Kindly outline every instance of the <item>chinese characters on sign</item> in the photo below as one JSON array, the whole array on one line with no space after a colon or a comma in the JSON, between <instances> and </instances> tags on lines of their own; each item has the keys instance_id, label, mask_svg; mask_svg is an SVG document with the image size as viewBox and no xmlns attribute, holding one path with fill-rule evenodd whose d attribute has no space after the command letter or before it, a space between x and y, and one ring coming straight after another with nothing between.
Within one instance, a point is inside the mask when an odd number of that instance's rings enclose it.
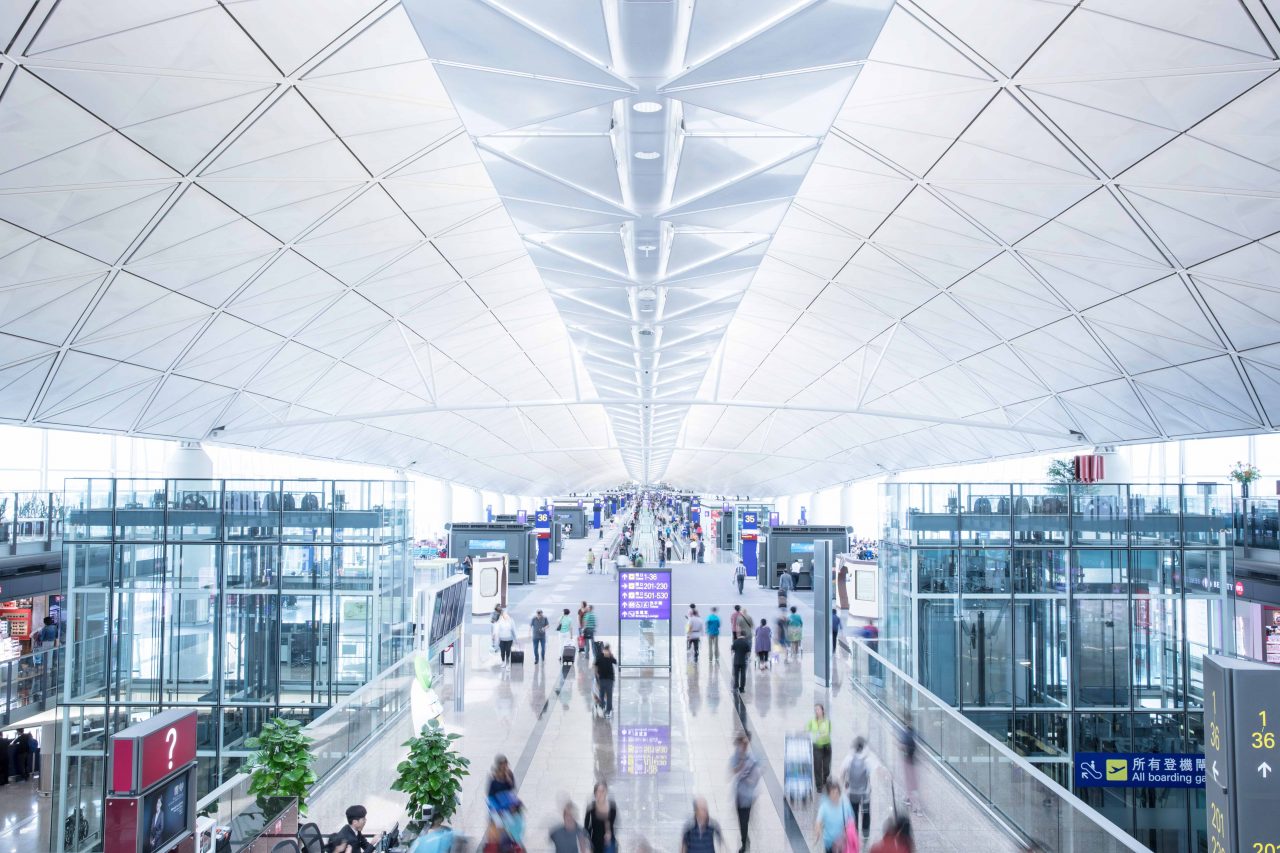
<instances>
[{"instance_id":1,"label":"chinese characters on sign","mask_svg":"<svg viewBox=\"0 0 1280 853\"><path fill-rule=\"evenodd\" d=\"M1204 786L1207 767L1205 756L1194 754L1077 753L1075 757L1075 774L1077 787L1199 788Z\"/></svg>"},{"instance_id":2,"label":"chinese characters on sign","mask_svg":"<svg viewBox=\"0 0 1280 853\"><path fill-rule=\"evenodd\" d=\"M652 775L669 770L671 752L669 727L632 727L622 726L619 731L619 772L632 775Z\"/></svg>"},{"instance_id":3,"label":"chinese characters on sign","mask_svg":"<svg viewBox=\"0 0 1280 853\"><path fill-rule=\"evenodd\" d=\"M620 620L671 620L671 577L670 572L629 571L621 574L619 581Z\"/></svg>"}]
</instances>

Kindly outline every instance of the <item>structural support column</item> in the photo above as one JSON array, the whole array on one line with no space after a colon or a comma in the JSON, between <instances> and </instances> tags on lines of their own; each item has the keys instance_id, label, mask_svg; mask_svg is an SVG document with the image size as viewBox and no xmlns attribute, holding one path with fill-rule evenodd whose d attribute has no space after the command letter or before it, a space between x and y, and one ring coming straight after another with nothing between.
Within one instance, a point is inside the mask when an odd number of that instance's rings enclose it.
<instances>
[{"instance_id":1,"label":"structural support column","mask_svg":"<svg viewBox=\"0 0 1280 853\"><path fill-rule=\"evenodd\" d=\"M831 681L832 633L831 577L833 561L831 540L815 540L813 556L813 587L814 591L813 620L815 634L813 659L815 680L820 686L829 687Z\"/></svg>"},{"instance_id":2,"label":"structural support column","mask_svg":"<svg viewBox=\"0 0 1280 853\"><path fill-rule=\"evenodd\" d=\"M853 485L850 483L841 487L840 492L840 515L837 523L844 525L852 525L854 516L854 494Z\"/></svg>"}]
</instances>

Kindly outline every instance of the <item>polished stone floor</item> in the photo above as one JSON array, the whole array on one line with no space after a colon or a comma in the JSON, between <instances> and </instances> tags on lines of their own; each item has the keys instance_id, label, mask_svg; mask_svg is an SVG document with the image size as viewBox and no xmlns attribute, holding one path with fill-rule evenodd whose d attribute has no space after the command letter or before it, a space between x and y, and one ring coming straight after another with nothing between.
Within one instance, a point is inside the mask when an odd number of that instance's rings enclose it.
<instances>
[{"instance_id":1,"label":"polished stone floor","mask_svg":"<svg viewBox=\"0 0 1280 853\"><path fill-rule=\"evenodd\" d=\"M800 662L784 662L767 672L750 672L747 689L740 702L731 690L731 666L710 664L705 648L697 665L678 655L671 670L628 669L620 676L612 719L598 719L591 714L591 677L583 658L564 671L556 659L536 665L526 640L526 662L504 672L490 646L487 617L477 617L472 625L464 712L455 713L446 691L447 724L462 735L457 745L473 762L454 826L473 839L482 833L486 818L484 790L494 754L506 754L513 765L528 818L525 840L529 851L549 850L548 832L566 799L583 809L596 779L606 780L618 805L621 853L632 853L644 839L657 851L679 850L679 836L695 796L707 797L713 817L722 824L728 850L738 849L739 837L727 770L735 733L746 728L764 768L750 829L753 848L762 851L814 850L814 801L789 804L783 796L783 737L801 733L816 700L829 705L835 732L835 761L837 765L857 732L881 747L873 777L873 839L891 811L898 767L891 735L876 715L863 711L855 720L856 699L838 677L830 688L816 684L808 651ZM540 607L553 619L565 606L574 611L584 598L596 606L602 638L617 634L617 589L612 574L586 574L584 555L599 540L568 540L564 556L538 584L510 589L510 608L525 638L532 613ZM387 789L410 727L407 719L316 798L314 812L326 833L338 827L344 806L359 799L371 810L370 828L384 828L401 817L404 798ZM919 851L1014 850L973 805L940 777L924 771L922 778L924 813L913 818ZM725 617L739 602L758 617L776 611L776 593L752 585L740 597L733 582L732 562L709 549L706 564L672 563L676 633L681 633L687 604L696 603L704 616L714 604ZM811 593L792 596L807 623L811 615ZM838 658L836 672L849 664Z\"/></svg>"},{"instance_id":2,"label":"polished stone floor","mask_svg":"<svg viewBox=\"0 0 1280 853\"><path fill-rule=\"evenodd\" d=\"M0 786L0 853L35 853L49 849L49 823L52 811L52 798L37 794L37 782L33 780L26 782L16 781Z\"/></svg>"}]
</instances>

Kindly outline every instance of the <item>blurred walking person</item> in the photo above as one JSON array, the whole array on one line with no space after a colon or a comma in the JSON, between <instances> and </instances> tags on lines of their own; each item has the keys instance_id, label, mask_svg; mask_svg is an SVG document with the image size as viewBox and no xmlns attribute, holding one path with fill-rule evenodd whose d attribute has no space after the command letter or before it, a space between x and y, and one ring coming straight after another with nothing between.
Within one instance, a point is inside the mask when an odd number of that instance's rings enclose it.
<instances>
[{"instance_id":1,"label":"blurred walking person","mask_svg":"<svg viewBox=\"0 0 1280 853\"><path fill-rule=\"evenodd\" d=\"M616 834L617 806L613 799L609 797L607 784L601 780L594 786L592 803L584 816L584 829L588 836L591 853L615 853L619 850Z\"/></svg>"},{"instance_id":2,"label":"blurred walking person","mask_svg":"<svg viewBox=\"0 0 1280 853\"><path fill-rule=\"evenodd\" d=\"M699 660L701 638L703 634L704 626L702 619L695 608L688 613L686 625L687 645L687 652L692 655L692 659L696 664Z\"/></svg>"},{"instance_id":3,"label":"blurred walking person","mask_svg":"<svg viewBox=\"0 0 1280 853\"><path fill-rule=\"evenodd\" d=\"M917 814L922 814L917 778L916 763L918 746L917 737L912 720L908 719L899 733L899 743L901 750L903 765L903 770L906 783L907 802L912 813Z\"/></svg>"},{"instance_id":4,"label":"blurred walking person","mask_svg":"<svg viewBox=\"0 0 1280 853\"><path fill-rule=\"evenodd\" d=\"M853 741L852 750L844 760L841 772L841 777L845 787L845 793L854 812L856 821L860 824L860 833L864 843L868 840L870 832L871 795L870 770L867 759L866 740L860 736Z\"/></svg>"},{"instance_id":5,"label":"blurred walking person","mask_svg":"<svg viewBox=\"0 0 1280 853\"><path fill-rule=\"evenodd\" d=\"M707 641L710 663L716 664L720 662L719 643L721 620L717 612L717 608L713 606L704 622L704 629Z\"/></svg>"},{"instance_id":6,"label":"blurred walking person","mask_svg":"<svg viewBox=\"0 0 1280 853\"><path fill-rule=\"evenodd\" d=\"M723 845L723 837L718 823L710 818L705 798L697 797L694 801L694 813L692 819L685 825L681 842L680 853L716 853L718 843Z\"/></svg>"},{"instance_id":7,"label":"blurred walking person","mask_svg":"<svg viewBox=\"0 0 1280 853\"><path fill-rule=\"evenodd\" d=\"M754 803L760 772L759 765L750 750L750 734L741 731L735 738L735 750L730 763L730 769L733 779L733 789L740 833L740 842L739 853L746 853L750 848L749 826L752 807Z\"/></svg>"},{"instance_id":8,"label":"blurred walking person","mask_svg":"<svg viewBox=\"0 0 1280 853\"><path fill-rule=\"evenodd\" d=\"M562 823L550 831L549 835L554 847L554 853L587 853L589 846L588 838L584 829L578 823L576 817L576 811L572 803L566 803L562 811Z\"/></svg>"},{"instance_id":9,"label":"blurred walking person","mask_svg":"<svg viewBox=\"0 0 1280 853\"><path fill-rule=\"evenodd\" d=\"M809 734L812 746L815 787L820 793L830 780L832 746L831 735L831 722L827 715L823 704L817 702L814 707L814 718L807 723L806 730Z\"/></svg>"},{"instance_id":10,"label":"blurred walking person","mask_svg":"<svg viewBox=\"0 0 1280 853\"><path fill-rule=\"evenodd\" d=\"M731 646L733 682L735 692L742 693L746 686L746 673L752 646L751 641L745 633L736 633Z\"/></svg>"}]
</instances>

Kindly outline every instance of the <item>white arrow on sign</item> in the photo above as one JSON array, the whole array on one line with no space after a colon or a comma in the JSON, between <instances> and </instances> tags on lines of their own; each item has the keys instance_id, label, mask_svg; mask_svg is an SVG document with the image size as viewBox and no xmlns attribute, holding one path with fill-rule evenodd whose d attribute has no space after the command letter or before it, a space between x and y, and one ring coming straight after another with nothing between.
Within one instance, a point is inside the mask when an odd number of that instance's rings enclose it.
<instances>
[{"instance_id":1,"label":"white arrow on sign","mask_svg":"<svg viewBox=\"0 0 1280 853\"><path fill-rule=\"evenodd\" d=\"M1264 761L1258 767L1258 773L1259 771L1265 780L1272 769L1269 764Z\"/></svg>"},{"instance_id":2,"label":"white arrow on sign","mask_svg":"<svg viewBox=\"0 0 1280 853\"><path fill-rule=\"evenodd\" d=\"M1216 760L1214 760L1211 767L1212 773L1215 783L1221 785L1220 781L1219 776L1218 766Z\"/></svg>"}]
</instances>

